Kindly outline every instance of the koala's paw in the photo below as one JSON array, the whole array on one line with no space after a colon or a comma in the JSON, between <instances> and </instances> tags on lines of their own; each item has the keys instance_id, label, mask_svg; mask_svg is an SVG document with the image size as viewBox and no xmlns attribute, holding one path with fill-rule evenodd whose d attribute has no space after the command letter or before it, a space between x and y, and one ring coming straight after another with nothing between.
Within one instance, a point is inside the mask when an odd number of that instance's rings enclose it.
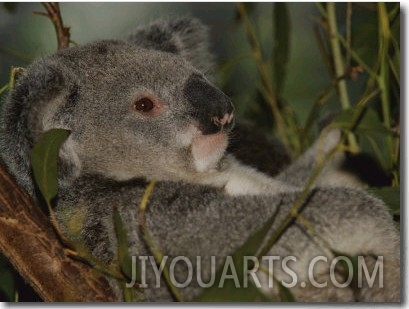
<instances>
[{"instance_id":1,"label":"koala's paw","mask_svg":"<svg viewBox=\"0 0 409 309\"><path fill-rule=\"evenodd\" d=\"M332 151L337 145L340 141L342 132L338 129L332 129L330 130L324 130L321 134L316 143L314 147L316 149L317 155L325 155Z\"/></svg>"}]
</instances>

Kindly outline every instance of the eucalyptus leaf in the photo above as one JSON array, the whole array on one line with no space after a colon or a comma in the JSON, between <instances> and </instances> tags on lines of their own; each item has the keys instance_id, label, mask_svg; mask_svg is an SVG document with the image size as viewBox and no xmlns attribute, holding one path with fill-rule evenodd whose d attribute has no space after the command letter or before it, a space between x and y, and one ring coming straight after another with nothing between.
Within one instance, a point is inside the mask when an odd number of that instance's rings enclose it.
<instances>
[{"instance_id":1,"label":"eucalyptus leaf","mask_svg":"<svg viewBox=\"0 0 409 309\"><path fill-rule=\"evenodd\" d=\"M278 285L280 298L282 302L294 302L296 301L294 297L288 288L287 288L278 280L274 279L275 284L277 284Z\"/></svg>"},{"instance_id":2,"label":"eucalyptus leaf","mask_svg":"<svg viewBox=\"0 0 409 309\"><path fill-rule=\"evenodd\" d=\"M360 144L362 152L365 152L373 155L381 165L384 171L390 170L392 162L387 150L387 144L386 139L382 136L375 136L369 134L363 137L365 138L360 140Z\"/></svg>"},{"instance_id":3,"label":"eucalyptus leaf","mask_svg":"<svg viewBox=\"0 0 409 309\"><path fill-rule=\"evenodd\" d=\"M32 150L31 155L31 162L35 180L43 196L48 204L51 204L51 200L57 195L58 187L58 174L57 165L59 149L68 137L70 133L70 131L63 129L51 129L43 134L40 140L36 144Z\"/></svg>"},{"instance_id":4,"label":"eucalyptus leaf","mask_svg":"<svg viewBox=\"0 0 409 309\"><path fill-rule=\"evenodd\" d=\"M130 279L132 278L132 260L129 255L128 248L129 248L129 244L125 227L121 217L117 208L114 208L113 217L115 229L116 234L118 243L118 250L117 252L120 269L125 276ZM140 273L137 268L136 280L140 282Z\"/></svg>"},{"instance_id":5,"label":"eucalyptus leaf","mask_svg":"<svg viewBox=\"0 0 409 309\"><path fill-rule=\"evenodd\" d=\"M127 234L124 225L123 221L119 212L115 206L113 213L113 218L116 236L117 236L118 247L117 250L117 256L121 272L130 280L133 278L133 263L128 251L129 245ZM133 287L129 288L124 284L122 284L123 296L125 302L132 302L137 300L137 296L134 294ZM135 280L140 283L141 274L139 268L136 268ZM137 267L136 263L134 266Z\"/></svg>"},{"instance_id":6,"label":"eucalyptus leaf","mask_svg":"<svg viewBox=\"0 0 409 309\"><path fill-rule=\"evenodd\" d=\"M132 292L133 292L131 288L127 288L125 284L122 284L123 294L123 298L125 302L132 302L134 301L134 297Z\"/></svg>"},{"instance_id":7,"label":"eucalyptus leaf","mask_svg":"<svg viewBox=\"0 0 409 309\"><path fill-rule=\"evenodd\" d=\"M15 282L15 277L11 269L11 267L4 267L0 268L0 301L3 301L10 302L14 301L14 296L16 291ZM5 299L1 298L5 297Z\"/></svg>"},{"instance_id":8,"label":"eucalyptus leaf","mask_svg":"<svg viewBox=\"0 0 409 309\"><path fill-rule=\"evenodd\" d=\"M352 118L353 120L355 110L353 109L345 109L347 110L343 110L340 114L335 117L331 123L330 122L329 128L337 129L348 130L351 128L352 122Z\"/></svg>"},{"instance_id":9,"label":"eucalyptus leaf","mask_svg":"<svg viewBox=\"0 0 409 309\"><path fill-rule=\"evenodd\" d=\"M332 253L336 256L334 257L341 257L336 265L340 264L343 269L343 273L345 278L345 281L349 279L349 275L352 271L352 279L350 284L348 285L355 291L353 292L358 292L359 287L358 282L358 274L359 270L358 261L358 257L356 256L352 256L332 249ZM347 261L351 262L352 269L350 269L350 265L348 265ZM345 283L343 282L339 282L340 284Z\"/></svg>"},{"instance_id":10,"label":"eucalyptus leaf","mask_svg":"<svg viewBox=\"0 0 409 309\"><path fill-rule=\"evenodd\" d=\"M367 135L384 135L382 136L394 134L393 133L393 132L388 129L387 128L382 122L379 118L378 114L372 109L368 108L365 112L363 116L360 120L358 125L355 131L356 134Z\"/></svg>"},{"instance_id":11,"label":"eucalyptus leaf","mask_svg":"<svg viewBox=\"0 0 409 309\"><path fill-rule=\"evenodd\" d=\"M360 58L364 60L366 64L370 67L374 66L377 60L377 52L373 52L379 50L377 19L377 15L369 11L361 11L359 14L360 18L351 24L351 31L353 34L351 38L351 49L358 54ZM376 12L377 9L377 3L371 5ZM353 16L354 16L356 11L354 11Z\"/></svg>"},{"instance_id":12,"label":"eucalyptus leaf","mask_svg":"<svg viewBox=\"0 0 409 309\"><path fill-rule=\"evenodd\" d=\"M372 188L368 189L368 192L374 195L383 201L389 208L392 214L400 214L400 187L384 187L380 188Z\"/></svg>"},{"instance_id":13,"label":"eucalyptus leaf","mask_svg":"<svg viewBox=\"0 0 409 309\"><path fill-rule=\"evenodd\" d=\"M393 134L393 132L387 129L381 121L376 113L373 109L368 108L364 113L362 117L358 120L358 124L353 129L354 133L361 135L368 136L380 135L384 136ZM343 111L330 123L330 128L336 128L341 129L346 131L350 131L354 124L353 122L356 116L357 109L351 108Z\"/></svg>"}]
</instances>

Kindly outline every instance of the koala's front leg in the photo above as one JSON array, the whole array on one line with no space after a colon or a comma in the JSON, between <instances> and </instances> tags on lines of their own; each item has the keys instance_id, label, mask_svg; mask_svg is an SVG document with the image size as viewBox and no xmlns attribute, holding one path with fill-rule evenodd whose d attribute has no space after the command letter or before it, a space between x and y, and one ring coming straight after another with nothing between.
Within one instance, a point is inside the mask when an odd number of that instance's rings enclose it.
<instances>
[{"instance_id":1,"label":"koala's front leg","mask_svg":"<svg viewBox=\"0 0 409 309\"><path fill-rule=\"evenodd\" d=\"M248 166L244 165L239 162L232 156L226 156L224 160L224 167L221 172L224 182L224 188L225 192L232 196L239 195L247 195L276 194L282 192L290 192L300 188L303 188L317 166L319 161L323 159L336 147L340 140L342 133L338 130L332 130L321 136L303 155L302 155L293 163L275 178L270 177ZM342 169L342 166L345 160L345 154L340 152L336 154L327 164L315 182L315 186L340 186L344 187L351 186L362 186L358 179L353 175Z\"/></svg>"},{"instance_id":2,"label":"koala's front leg","mask_svg":"<svg viewBox=\"0 0 409 309\"><path fill-rule=\"evenodd\" d=\"M320 161L324 159L337 145L341 138L341 130L334 129L327 132L324 132L311 147L288 167L278 175L276 179L297 187L304 187L310 177ZM344 152L337 152L334 156L326 165L316 180L314 185L322 187L334 186L349 187L362 187L362 182L353 174L343 169L343 165L346 159Z\"/></svg>"},{"instance_id":3,"label":"koala's front leg","mask_svg":"<svg viewBox=\"0 0 409 309\"><path fill-rule=\"evenodd\" d=\"M226 168L222 171L222 175L225 179L224 189L226 193L233 196L244 195L276 194L282 192L290 192L295 189L295 187L285 183L280 180L272 178L262 173L251 167L244 165L239 162L232 156L227 156L225 162Z\"/></svg>"}]
</instances>

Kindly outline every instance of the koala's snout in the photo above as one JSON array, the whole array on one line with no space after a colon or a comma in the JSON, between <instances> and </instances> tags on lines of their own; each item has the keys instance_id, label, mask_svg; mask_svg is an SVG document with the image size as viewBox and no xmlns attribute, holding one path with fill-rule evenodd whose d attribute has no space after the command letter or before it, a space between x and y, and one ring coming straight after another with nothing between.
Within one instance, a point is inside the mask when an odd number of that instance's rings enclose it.
<instances>
[{"instance_id":1,"label":"koala's snout","mask_svg":"<svg viewBox=\"0 0 409 309\"><path fill-rule=\"evenodd\" d=\"M200 75L194 74L188 80L184 88L184 94L191 106L191 114L195 120L199 122L199 128L204 135L210 134L214 134L222 130L231 130L234 125L234 107L229 97L227 96L220 90L211 84L202 77Z\"/></svg>"}]
</instances>

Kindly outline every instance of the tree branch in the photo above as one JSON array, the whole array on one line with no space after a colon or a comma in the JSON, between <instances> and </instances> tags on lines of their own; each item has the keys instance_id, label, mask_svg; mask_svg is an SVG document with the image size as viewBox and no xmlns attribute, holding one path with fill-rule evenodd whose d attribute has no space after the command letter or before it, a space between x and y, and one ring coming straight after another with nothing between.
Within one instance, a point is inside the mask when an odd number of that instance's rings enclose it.
<instances>
[{"instance_id":1,"label":"tree branch","mask_svg":"<svg viewBox=\"0 0 409 309\"><path fill-rule=\"evenodd\" d=\"M34 205L29 195L16 184L8 172L0 165L0 249L18 271L45 301L74 301L78 302L91 301L116 301L117 299L113 291L104 277L89 266L70 257L69 250L63 246L53 229L49 220L38 206Z\"/></svg>"},{"instance_id":2,"label":"tree branch","mask_svg":"<svg viewBox=\"0 0 409 309\"><path fill-rule=\"evenodd\" d=\"M68 47L70 42L70 27L64 26L60 10L59 3L43 2L42 4L48 13L38 12L34 12L34 14L46 17L50 19L54 26L57 36L58 50L60 50Z\"/></svg>"}]
</instances>

